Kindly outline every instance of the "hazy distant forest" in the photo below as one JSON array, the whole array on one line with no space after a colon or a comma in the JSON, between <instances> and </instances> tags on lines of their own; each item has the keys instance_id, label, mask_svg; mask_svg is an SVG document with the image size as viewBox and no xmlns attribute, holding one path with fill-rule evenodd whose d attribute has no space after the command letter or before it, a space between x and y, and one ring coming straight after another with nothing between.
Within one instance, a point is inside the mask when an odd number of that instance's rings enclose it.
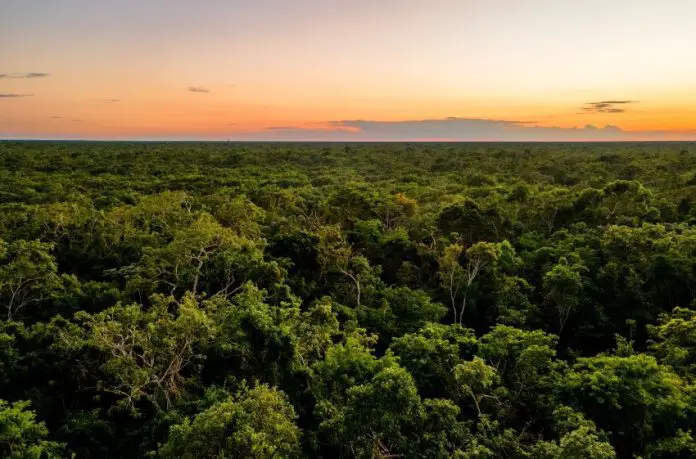
<instances>
[{"instance_id":1,"label":"hazy distant forest","mask_svg":"<svg viewBox=\"0 0 696 459\"><path fill-rule=\"evenodd\" d=\"M696 186L696 143L546 144L349 144L0 142L0 456L14 458L410 458L651 459L696 457Z\"/></svg>"}]
</instances>

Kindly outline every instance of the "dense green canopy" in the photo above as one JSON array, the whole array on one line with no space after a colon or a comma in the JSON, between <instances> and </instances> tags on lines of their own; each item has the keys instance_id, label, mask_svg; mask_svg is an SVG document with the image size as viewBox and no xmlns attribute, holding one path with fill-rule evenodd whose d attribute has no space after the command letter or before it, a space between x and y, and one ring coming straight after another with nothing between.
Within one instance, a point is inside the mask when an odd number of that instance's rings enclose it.
<instances>
[{"instance_id":1,"label":"dense green canopy","mask_svg":"<svg viewBox=\"0 0 696 459\"><path fill-rule=\"evenodd\" d=\"M263 458L270 457L413 458L696 458L696 145L687 143L621 144L300 144L0 142L0 456L16 458L92 457Z\"/></svg>"}]
</instances>

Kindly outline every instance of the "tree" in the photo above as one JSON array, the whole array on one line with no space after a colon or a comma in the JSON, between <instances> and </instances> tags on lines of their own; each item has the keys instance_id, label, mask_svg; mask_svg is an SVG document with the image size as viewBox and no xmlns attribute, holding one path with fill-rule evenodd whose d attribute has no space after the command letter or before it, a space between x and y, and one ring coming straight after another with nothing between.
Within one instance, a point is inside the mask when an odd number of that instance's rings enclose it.
<instances>
[{"instance_id":1,"label":"tree","mask_svg":"<svg viewBox=\"0 0 696 459\"><path fill-rule=\"evenodd\" d=\"M167 441L157 452L157 457L168 458L194 459L213 458L259 458L277 457L282 458L299 457L299 447L301 432L295 423L297 417L285 394L278 390L265 385L260 385L251 389L243 388L234 395L213 405L195 416L193 420L185 419L182 423L172 426Z\"/></svg>"},{"instance_id":2,"label":"tree","mask_svg":"<svg viewBox=\"0 0 696 459\"><path fill-rule=\"evenodd\" d=\"M498 325L479 339L478 354L486 363L494 368L510 395L509 399L517 415L525 422L547 416L553 405L550 397L565 369L563 362L557 361L555 349L557 337L538 330L528 331L504 325Z\"/></svg>"},{"instance_id":3,"label":"tree","mask_svg":"<svg viewBox=\"0 0 696 459\"><path fill-rule=\"evenodd\" d=\"M678 373L683 376L692 378L696 377L696 311L684 308L676 308L670 313L664 313L659 316L657 325L647 327L653 341L650 349L659 357L660 361L670 366Z\"/></svg>"},{"instance_id":4,"label":"tree","mask_svg":"<svg viewBox=\"0 0 696 459\"><path fill-rule=\"evenodd\" d=\"M223 227L232 229L238 236L255 239L261 237L261 222L266 213L243 195L230 198L229 194L233 193L232 190L223 188L216 191L216 193L206 198L213 206L212 214Z\"/></svg>"},{"instance_id":5,"label":"tree","mask_svg":"<svg viewBox=\"0 0 696 459\"><path fill-rule=\"evenodd\" d=\"M0 400L0 456L10 459L48 459L64 457L64 445L44 439L49 433L44 423L36 421L34 412L28 410L30 403L23 401L9 403L4 400Z\"/></svg>"},{"instance_id":6,"label":"tree","mask_svg":"<svg viewBox=\"0 0 696 459\"><path fill-rule=\"evenodd\" d=\"M335 430L339 442L347 447L355 457L372 457L385 458L409 451L408 433L413 431L424 414L422 404L412 377L403 368L393 365L385 368L379 372L368 382L348 389L346 405L340 409L337 416L329 423L325 424L326 428Z\"/></svg>"},{"instance_id":7,"label":"tree","mask_svg":"<svg viewBox=\"0 0 696 459\"><path fill-rule=\"evenodd\" d=\"M410 332L414 332L429 322L437 322L446 315L447 308L438 303L434 303L426 292L419 290L413 290L407 287L394 287L390 286L376 293L375 300L369 305L364 305L357 310L359 323L372 331L377 332L382 339L388 340L392 337L397 337Z\"/></svg>"},{"instance_id":8,"label":"tree","mask_svg":"<svg viewBox=\"0 0 696 459\"><path fill-rule=\"evenodd\" d=\"M136 410L136 402L144 398L158 409L170 409L174 399L183 394L189 376L194 370L193 363L203 358L202 347L213 339L216 333L214 322L190 293L179 303L164 297L156 297L152 307L148 310L137 304L125 306L119 305L93 315L84 312L76 313L74 324L70 324L62 329L56 347L61 350L82 354L84 359L89 351L97 351L101 357L99 369L106 378L98 383L100 389L119 396L119 406L132 410Z\"/></svg>"},{"instance_id":9,"label":"tree","mask_svg":"<svg viewBox=\"0 0 696 459\"><path fill-rule=\"evenodd\" d=\"M495 296L497 316L493 318L495 323L502 323L514 326L523 326L534 321L538 314L538 307L532 303L531 299L534 289L530 283L523 278L515 276L503 276L500 282Z\"/></svg>"},{"instance_id":10,"label":"tree","mask_svg":"<svg viewBox=\"0 0 696 459\"><path fill-rule=\"evenodd\" d=\"M365 287L374 285L379 282L379 277L380 269L371 267L368 260L363 256L354 256L343 266L339 266L339 272L351 280L355 288L355 303L357 308L362 307L362 300Z\"/></svg>"},{"instance_id":11,"label":"tree","mask_svg":"<svg viewBox=\"0 0 696 459\"><path fill-rule=\"evenodd\" d=\"M322 276L332 273L340 274L352 284L355 307L361 308L364 290L368 286L372 286L379 282L379 268L370 266L369 261L364 256L355 254L349 244L344 239L337 227L329 226L321 228L317 258Z\"/></svg>"},{"instance_id":12,"label":"tree","mask_svg":"<svg viewBox=\"0 0 696 459\"><path fill-rule=\"evenodd\" d=\"M485 414L482 410L482 402L489 399L496 403L500 403L498 397L491 393L493 388L497 381L496 369L488 365L480 357L475 357L470 361L466 361L459 364L454 368L454 375L464 398L473 402L479 419Z\"/></svg>"},{"instance_id":13,"label":"tree","mask_svg":"<svg viewBox=\"0 0 696 459\"><path fill-rule=\"evenodd\" d=\"M440 280L443 287L447 289L449 293L451 306L453 317L453 322L459 324L461 320L458 320L460 307L458 303L459 292L466 283L467 279L466 274L459 261L464 249L460 244L455 243L446 247L442 255L438 260Z\"/></svg>"},{"instance_id":14,"label":"tree","mask_svg":"<svg viewBox=\"0 0 696 459\"><path fill-rule=\"evenodd\" d=\"M340 335L339 322L332 308L332 302L327 296L315 302L307 311L302 312L291 321L295 338L295 358L301 367L308 367L324 358L328 350L333 344L335 338Z\"/></svg>"},{"instance_id":15,"label":"tree","mask_svg":"<svg viewBox=\"0 0 696 459\"><path fill-rule=\"evenodd\" d=\"M533 195L530 201L531 206L530 213L537 218L543 223L543 227L547 234L551 235L558 226L559 222L564 215L571 208L573 199L573 193L567 188L554 188L546 189Z\"/></svg>"},{"instance_id":16,"label":"tree","mask_svg":"<svg viewBox=\"0 0 696 459\"><path fill-rule=\"evenodd\" d=\"M290 376L291 371L302 369L325 350L327 334L331 335L331 313L324 308L307 311L302 315L300 311L300 300L292 295L281 299L278 304L268 301L268 292L251 283L247 283L240 292L228 301L221 297L215 298L211 301L215 306L212 316L216 327L216 334L209 350L206 369L209 377L223 385L230 375L230 369L234 369L234 376L252 381L260 380L277 384L285 377ZM321 336L309 336L315 331Z\"/></svg>"},{"instance_id":17,"label":"tree","mask_svg":"<svg viewBox=\"0 0 696 459\"><path fill-rule=\"evenodd\" d=\"M461 410L454 401L447 399L422 399L423 411L423 418L419 425L420 433L407 453L412 457L445 458L455 457L464 450L470 451L475 449L474 445L475 441L472 437L469 424L460 420Z\"/></svg>"},{"instance_id":18,"label":"tree","mask_svg":"<svg viewBox=\"0 0 696 459\"><path fill-rule=\"evenodd\" d=\"M554 411L554 430L561 436L558 442L541 441L532 446L530 456L541 459L613 459L617 457L612 445L608 443L606 436L602 432L598 432L594 423L585 419L582 415L565 406L561 406Z\"/></svg>"},{"instance_id":19,"label":"tree","mask_svg":"<svg viewBox=\"0 0 696 459\"><path fill-rule=\"evenodd\" d=\"M7 312L7 319L12 320L19 316L30 305L39 303L49 298L52 292L60 286L60 279L57 273L57 264L50 252L53 248L53 244L36 241L28 241L20 240L8 243L0 239L0 298Z\"/></svg>"},{"instance_id":20,"label":"tree","mask_svg":"<svg viewBox=\"0 0 696 459\"><path fill-rule=\"evenodd\" d=\"M132 289L146 293L157 292L160 285L166 286L161 292L173 295L177 292L191 291L195 296L205 292L208 296L220 296L227 298L239 292L250 276L255 276L258 283L265 276L276 282L282 277L282 271L276 262L266 263L263 254L263 245L238 235L231 229L223 227L210 214L202 214L188 226L174 231L172 241L160 248L147 248L137 265L119 270L127 277Z\"/></svg>"},{"instance_id":21,"label":"tree","mask_svg":"<svg viewBox=\"0 0 696 459\"><path fill-rule=\"evenodd\" d=\"M500 235L501 224L499 216L494 209L485 209L478 203L470 199L466 198L461 202L445 207L437 217L437 226L444 234L457 233L465 243L472 244L484 240L496 240Z\"/></svg>"},{"instance_id":22,"label":"tree","mask_svg":"<svg viewBox=\"0 0 696 459\"><path fill-rule=\"evenodd\" d=\"M660 365L654 358L646 355L632 355L627 357L601 356L579 359L559 382L555 390L557 403L566 404L581 411L599 427L607 431L620 456L636 454L659 438L676 435L679 427L685 422L692 423L694 418L693 403L693 388L689 386L668 368Z\"/></svg>"},{"instance_id":23,"label":"tree","mask_svg":"<svg viewBox=\"0 0 696 459\"><path fill-rule=\"evenodd\" d=\"M335 415L337 408L346 404L346 394L349 388L366 382L381 368L388 363L388 360L379 360L374 356L372 347L376 340L374 336L368 336L359 330L354 333L347 335L343 341L333 345L326 352L324 359L315 362L312 367L311 380L311 391L316 401L316 406L315 410L320 418L329 418Z\"/></svg>"},{"instance_id":24,"label":"tree","mask_svg":"<svg viewBox=\"0 0 696 459\"><path fill-rule=\"evenodd\" d=\"M474 244L465 251L462 246L456 243L447 246L439 260L439 270L441 283L449 292L454 322L461 325L463 321L463 315L465 311L472 287L479 276L491 265L497 262L501 254L501 244L483 242L479 242ZM460 259L465 254L465 267L461 266Z\"/></svg>"},{"instance_id":25,"label":"tree","mask_svg":"<svg viewBox=\"0 0 696 459\"><path fill-rule=\"evenodd\" d=\"M652 459L687 458L696 456L696 441L692 430L686 431L679 429L674 436L663 438L647 446L646 451L646 457Z\"/></svg>"},{"instance_id":26,"label":"tree","mask_svg":"<svg viewBox=\"0 0 696 459\"><path fill-rule=\"evenodd\" d=\"M547 301L555 307L559 326L558 333L560 335L565 327L569 318L580 302L580 294L583 288L583 282L581 274L588 270L584 265L578 263L570 264L566 258L562 257L556 265L543 276L543 287L546 294Z\"/></svg>"},{"instance_id":27,"label":"tree","mask_svg":"<svg viewBox=\"0 0 696 459\"><path fill-rule=\"evenodd\" d=\"M591 193L588 189L580 195L576 207L581 208L587 216L586 221L591 219L599 224L614 223L634 225L642 220L653 221L659 217L659 211L653 204L654 198L652 192L641 183L635 180L616 180L609 183L601 189L592 193L592 199L585 198Z\"/></svg>"},{"instance_id":28,"label":"tree","mask_svg":"<svg viewBox=\"0 0 696 459\"><path fill-rule=\"evenodd\" d=\"M478 341L473 330L464 328L457 324L449 325L444 325L436 323L428 323L417 332L404 335L394 339L390 345L389 350L399 359L399 363L410 372L422 396L453 398L458 392L457 385L454 376L454 367L463 360L472 358L477 347Z\"/></svg>"}]
</instances>

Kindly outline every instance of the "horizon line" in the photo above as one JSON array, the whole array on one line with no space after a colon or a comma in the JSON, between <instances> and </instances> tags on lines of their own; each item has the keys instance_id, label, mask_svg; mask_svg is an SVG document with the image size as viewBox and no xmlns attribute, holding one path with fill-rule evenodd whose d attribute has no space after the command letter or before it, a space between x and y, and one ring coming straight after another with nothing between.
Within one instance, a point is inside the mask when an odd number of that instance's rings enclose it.
<instances>
[{"instance_id":1,"label":"horizon line","mask_svg":"<svg viewBox=\"0 0 696 459\"><path fill-rule=\"evenodd\" d=\"M604 140L597 139L575 140L406 140L402 139L398 140L231 140L179 139L115 139L41 138L30 139L26 138L0 138L0 142L82 142L121 143L217 143L236 144L257 143L300 144L312 143L323 144L370 144L375 143L414 144L447 144L466 143L489 144L503 143L512 144L533 144L586 143L619 143L623 144L638 143L696 143L696 139L690 140Z\"/></svg>"}]
</instances>

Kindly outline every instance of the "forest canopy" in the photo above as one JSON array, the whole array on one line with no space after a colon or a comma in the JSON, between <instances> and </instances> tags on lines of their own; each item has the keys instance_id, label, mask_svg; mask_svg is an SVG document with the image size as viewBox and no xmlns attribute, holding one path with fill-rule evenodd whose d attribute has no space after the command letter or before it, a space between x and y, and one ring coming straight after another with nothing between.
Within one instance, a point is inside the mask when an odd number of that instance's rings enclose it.
<instances>
[{"instance_id":1,"label":"forest canopy","mask_svg":"<svg viewBox=\"0 0 696 459\"><path fill-rule=\"evenodd\" d=\"M332 457L349 458L696 458L696 145L690 143L442 144L341 144L29 142L4 141L0 151L0 456L13 458L116 457L207 458Z\"/></svg>"}]
</instances>

